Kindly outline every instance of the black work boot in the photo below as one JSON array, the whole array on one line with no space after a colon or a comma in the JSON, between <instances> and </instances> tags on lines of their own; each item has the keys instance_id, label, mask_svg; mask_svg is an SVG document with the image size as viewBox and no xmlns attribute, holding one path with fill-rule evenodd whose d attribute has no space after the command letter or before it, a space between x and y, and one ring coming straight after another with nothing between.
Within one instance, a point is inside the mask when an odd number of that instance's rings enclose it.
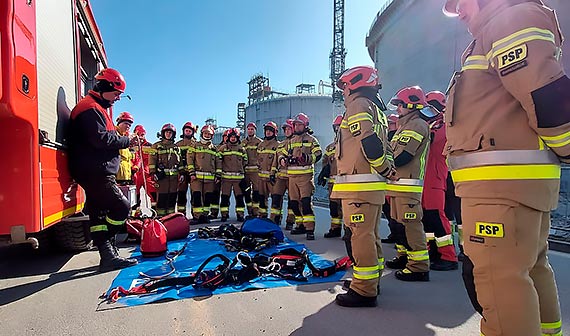
<instances>
[{"instance_id":1,"label":"black work boot","mask_svg":"<svg viewBox=\"0 0 570 336\"><path fill-rule=\"evenodd\" d=\"M109 239L102 244L98 246L100 257L99 272L105 272L132 266L137 264L139 262L135 259L131 259L119 257L115 254L114 249Z\"/></svg>"},{"instance_id":2,"label":"black work boot","mask_svg":"<svg viewBox=\"0 0 570 336\"><path fill-rule=\"evenodd\" d=\"M351 289L348 289L347 293L343 294L339 294L336 296L335 303L340 306L347 307L377 307L377 296L369 297L363 296Z\"/></svg>"},{"instance_id":3,"label":"black work boot","mask_svg":"<svg viewBox=\"0 0 570 336\"><path fill-rule=\"evenodd\" d=\"M222 215L221 218L221 222L227 222L228 220L228 216L226 215Z\"/></svg>"},{"instance_id":4,"label":"black work boot","mask_svg":"<svg viewBox=\"0 0 570 336\"><path fill-rule=\"evenodd\" d=\"M385 262L386 267L390 268L391 269L403 269L406 267L407 263L407 256L403 255L404 256L397 256L392 259Z\"/></svg>"},{"instance_id":5,"label":"black work boot","mask_svg":"<svg viewBox=\"0 0 570 336\"><path fill-rule=\"evenodd\" d=\"M273 220L274 223L279 226L281 225L282 217L281 215L277 215Z\"/></svg>"},{"instance_id":6,"label":"black work boot","mask_svg":"<svg viewBox=\"0 0 570 336\"><path fill-rule=\"evenodd\" d=\"M429 281L429 272L413 272L406 268L402 269L397 271L396 270L395 275L398 280L410 282L423 281Z\"/></svg>"},{"instance_id":7,"label":"black work boot","mask_svg":"<svg viewBox=\"0 0 570 336\"><path fill-rule=\"evenodd\" d=\"M138 263L138 261L134 258L125 258L120 256L118 248L116 245L116 237L114 236L108 240L110 241L114 254L116 258L127 260L127 261L132 262Z\"/></svg>"},{"instance_id":8,"label":"black work boot","mask_svg":"<svg viewBox=\"0 0 570 336\"><path fill-rule=\"evenodd\" d=\"M446 271L457 270L458 268L458 262L454 261L450 261L441 259L436 261L435 261L430 264L430 268L431 270L440 271Z\"/></svg>"},{"instance_id":9,"label":"black work boot","mask_svg":"<svg viewBox=\"0 0 570 336\"><path fill-rule=\"evenodd\" d=\"M314 230L307 230L306 233L306 239L309 240L315 240Z\"/></svg>"},{"instance_id":10,"label":"black work boot","mask_svg":"<svg viewBox=\"0 0 570 336\"><path fill-rule=\"evenodd\" d=\"M285 230L292 230L294 225L294 223L290 222L286 222Z\"/></svg>"},{"instance_id":11,"label":"black work boot","mask_svg":"<svg viewBox=\"0 0 570 336\"><path fill-rule=\"evenodd\" d=\"M342 229L339 227L337 228L330 228L328 232L324 234L324 238L330 238L341 237L341 233Z\"/></svg>"},{"instance_id":12,"label":"black work boot","mask_svg":"<svg viewBox=\"0 0 570 336\"><path fill-rule=\"evenodd\" d=\"M290 233L293 235L296 235L305 234L307 231L304 225L302 224L300 224L300 225L292 229Z\"/></svg>"},{"instance_id":13,"label":"black work boot","mask_svg":"<svg viewBox=\"0 0 570 336\"><path fill-rule=\"evenodd\" d=\"M459 247L460 253L456 256L458 257L458 261L459 261L463 262L465 258L464 250L463 245L459 245Z\"/></svg>"},{"instance_id":14,"label":"black work boot","mask_svg":"<svg viewBox=\"0 0 570 336\"><path fill-rule=\"evenodd\" d=\"M351 279L347 279L343 281L343 288L347 290L349 289L352 282L352 280ZM380 282L379 281L377 288L377 292L379 296L381 293Z\"/></svg>"},{"instance_id":15,"label":"black work boot","mask_svg":"<svg viewBox=\"0 0 570 336\"><path fill-rule=\"evenodd\" d=\"M237 217L237 221L240 222L244 222L244 220L245 220L243 215L237 214L236 217Z\"/></svg>"}]
</instances>

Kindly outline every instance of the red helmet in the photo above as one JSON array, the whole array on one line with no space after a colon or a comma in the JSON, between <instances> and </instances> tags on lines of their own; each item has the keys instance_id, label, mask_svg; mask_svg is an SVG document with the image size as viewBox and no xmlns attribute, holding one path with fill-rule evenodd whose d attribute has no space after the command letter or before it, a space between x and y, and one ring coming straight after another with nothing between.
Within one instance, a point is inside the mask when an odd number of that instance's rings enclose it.
<instances>
[{"instance_id":1,"label":"red helmet","mask_svg":"<svg viewBox=\"0 0 570 336\"><path fill-rule=\"evenodd\" d=\"M206 132L212 134L210 135L214 135L215 131L213 126L211 125L204 125L201 129L201 133L202 133Z\"/></svg>"},{"instance_id":2,"label":"red helmet","mask_svg":"<svg viewBox=\"0 0 570 336\"><path fill-rule=\"evenodd\" d=\"M293 119L286 119L286 121L282 124L281 128L284 129L288 127L292 129L294 128L293 125Z\"/></svg>"},{"instance_id":3,"label":"red helmet","mask_svg":"<svg viewBox=\"0 0 570 336\"><path fill-rule=\"evenodd\" d=\"M103 80L108 82L113 89L122 92L124 92L126 88L126 82L124 78L120 72L111 68L107 68L100 71L94 78L99 81Z\"/></svg>"},{"instance_id":4,"label":"red helmet","mask_svg":"<svg viewBox=\"0 0 570 336\"><path fill-rule=\"evenodd\" d=\"M373 67L369 66L358 66L345 70L341 75L336 84L339 89L343 90L346 88L350 90L354 90L361 87L373 87L378 86L378 74L377 70Z\"/></svg>"},{"instance_id":5,"label":"red helmet","mask_svg":"<svg viewBox=\"0 0 570 336\"><path fill-rule=\"evenodd\" d=\"M253 122L251 122L247 124L246 128L252 127L256 129L257 129L257 127L255 123Z\"/></svg>"},{"instance_id":6,"label":"red helmet","mask_svg":"<svg viewBox=\"0 0 570 336\"><path fill-rule=\"evenodd\" d=\"M134 129L134 133L140 136L144 135L146 134L146 130L145 130L144 126L139 124L140 125L136 125Z\"/></svg>"},{"instance_id":7,"label":"red helmet","mask_svg":"<svg viewBox=\"0 0 570 336\"><path fill-rule=\"evenodd\" d=\"M439 91L431 91L426 94L426 102L436 108L439 112L443 112L446 106L446 95L443 93Z\"/></svg>"},{"instance_id":8,"label":"red helmet","mask_svg":"<svg viewBox=\"0 0 570 336\"><path fill-rule=\"evenodd\" d=\"M335 126L340 126L342 122L343 116L341 115L337 115L334 119L332 125Z\"/></svg>"},{"instance_id":9,"label":"red helmet","mask_svg":"<svg viewBox=\"0 0 570 336\"><path fill-rule=\"evenodd\" d=\"M423 109L427 104L423 90L418 86L413 86L409 87L406 87L398 91L394 97L390 100L390 104L392 107L396 107L400 104L402 104L404 108L411 109Z\"/></svg>"},{"instance_id":10,"label":"red helmet","mask_svg":"<svg viewBox=\"0 0 570 336\"><path fill-rule=\"evenodd\" d=\"M120 113L116 120L117 125L121 123L121 122L125 122L134 123L134 119L132 115L128 112L125 111Z\"/></svg>"},{"instance_id":11,"label":"red helmet","mask_svg":"<svg viewBox=\"0 0 570 336\"><path fill-rule=\"evenodd\" d=\"M227 129L223 132L223 136L228 136L229 133L231 129Z\"/></svg>"},{"instance_id":12,"label":"red helmet","mask_svg":"<svg viewBox=\"0 0 570 336\"><path fill-rule=\"evenodd\" d=\"M300 123L307 127L309 126L309 118L306 114L302 113L298 113L293 120L293 123Z\"/></svg>"},{"instance_id":13,"label":"red helmet","mask_svg":"<svg viewBox=\"0 0 570 336\"><path fill-rule=\"evenodd\" d=\"M271 129L276 135L278 132L278 127L276 123L272 121L265 123L264 125L264 130L267 129Z\"/></svg>"},{"instance_id":14,"label":"red helmet","mask_svg":"<svg viewBox=\"0 0 570 336\"><path fill-rule=\"evenodd\" d=\"M196 132L198 128L198 125L194 125L191 121L187 122L183 125L182 130L183 131L187 128L189 128L193 130L195 131L193 132Z\"/></svg>"},{"instance_id":15,"label":"red helmet","mask_svg":"<svg viewBox=\"0 0 570 336\"><path fill-rule=\"evenodd\" d=\"M174 139L176 135L176 129L174 125L170 123L166 123L168 124L164 124L161 129L161 134L163 138L164 136L165 132L169 130L173 132L173 135L172 139Z\"/></svg>"},{"instance_id":16,"label":"red helmet","mask_svg":"<svg viewBox=\"0 0 570 336\"><path fill-rule=\"evenodd\" d=\"M227 131L228 133L227 135L229 139L229 137L234 136L239 139L240 135L240 130L237 128L231 128Z\"/></svg>"}]
</instances>

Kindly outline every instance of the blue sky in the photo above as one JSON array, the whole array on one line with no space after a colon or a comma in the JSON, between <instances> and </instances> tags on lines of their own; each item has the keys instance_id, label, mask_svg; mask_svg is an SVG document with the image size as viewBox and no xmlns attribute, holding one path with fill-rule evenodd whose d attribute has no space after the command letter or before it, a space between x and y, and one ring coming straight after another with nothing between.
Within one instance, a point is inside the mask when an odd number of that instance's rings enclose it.
<instances>
[{"instance_id":1,"label":"blue sky","mask_svg":"<svg viewBox=\"0 0 570 336\"><path fill-rule=\"evenodd\" d=\"M126 110L134 114L136 123L143 123L151 136L166 122L173 122L178 130L187 120L203 125L205 118L215 117L220 125L235 126L237 102L247 102L247 81L256 73L269 74L271 87L280 92L293 92L296 85L303 82L317 84L320 79L329 79L329 54L332 47L333 0L188 0L184 1L162 0L91 0L91 4L103 38L110 66L122 72L127 81L127 92L134 99L121 101L116 104L115 113ZM364 45L364 39L376 14L386 0L347 0L345 12L345 45L347 53L346 67L363 64L373 64Z\"/></svg>"}]
</instances>

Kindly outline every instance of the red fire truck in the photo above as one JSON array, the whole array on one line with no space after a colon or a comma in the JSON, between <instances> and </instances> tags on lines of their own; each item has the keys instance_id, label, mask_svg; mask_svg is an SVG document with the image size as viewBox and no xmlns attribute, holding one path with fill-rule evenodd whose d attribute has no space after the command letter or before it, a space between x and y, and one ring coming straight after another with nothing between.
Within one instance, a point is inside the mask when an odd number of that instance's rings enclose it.
<instances>
[{"instance_id":1,"label":"red fire truck","mask_svg":"<svg viewBox=\"0 0 570 336\"><path fill-rule=\"evenodd\" d=\"M1 0L0 5L0 70L1 74L0 91L0 142L2 146L0 157L0 243L9 244L28 242L37 247L54 239L63 247L69 249L82 249L88 242L88 230L81 212L85 201L84 192L71 178L68 171L66 152L66 133L70 112L77 102L94 85L94 75L107 64L106 56L101 37L88 0Z\"/></svg>"}]
</instances>

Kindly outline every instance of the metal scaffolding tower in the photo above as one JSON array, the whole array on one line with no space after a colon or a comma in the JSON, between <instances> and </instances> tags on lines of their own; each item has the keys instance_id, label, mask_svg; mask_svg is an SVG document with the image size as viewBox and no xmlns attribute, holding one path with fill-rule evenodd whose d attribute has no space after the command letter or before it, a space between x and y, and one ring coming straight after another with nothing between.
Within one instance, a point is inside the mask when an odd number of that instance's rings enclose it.
<instances>
[{"instance_id":1,"label":"metal scaffolding tower","mask_svg":"<svg viewBox=\"0 0 570 336\"><path fill-rule=\"evenodd\" d=\"M342 105L343 99L342 92L337 89L335 85L340 76L345 69L345 65L346 51L344 47L344 13L345 11L344 0L333 0L334 4L333 19L333 48L330 54L330 77L333 88L333 92L332 96L333 100L333 104L337 106Z\"/></svg>"}]
</instances>

